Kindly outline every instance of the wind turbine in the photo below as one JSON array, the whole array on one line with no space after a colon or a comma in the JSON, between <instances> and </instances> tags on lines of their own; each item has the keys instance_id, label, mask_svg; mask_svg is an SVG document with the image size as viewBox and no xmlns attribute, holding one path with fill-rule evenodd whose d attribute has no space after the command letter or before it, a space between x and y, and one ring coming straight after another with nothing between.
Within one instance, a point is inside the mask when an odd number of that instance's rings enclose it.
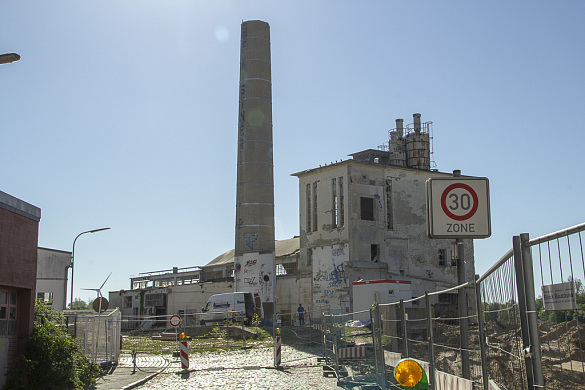
<instances>
[{"instance_id":1,"label":"wind turbine","mask_svg":"<svg viewBox=\"0 0 585 390\"><path fill-rule=\"evenodd\" d=\"M85 290L96 291L97 295L97 298L103 297L101 290L111 275L112 273L111 271L110 273L106 279L105 280L100 287L101 288L96 289L92 289L82 288L82 290Z\"/></svg>"},{"instance_id":2,"label":"wind turbine","mask_svg":"<svg viewBox=\"0 0 585 390\"><path fill-rule=\"evenodd\" d=\"M99 288L95 289L81 289L84 290L96 291L97 295L96 299L93 303L93 308L96 312L100 313L107 310L109 305L109 303L107 299L102 296L101 290L111 275L113 273L111 272ZM99 330L98 333L99 335Z\"/></svg>"}]
</instances>

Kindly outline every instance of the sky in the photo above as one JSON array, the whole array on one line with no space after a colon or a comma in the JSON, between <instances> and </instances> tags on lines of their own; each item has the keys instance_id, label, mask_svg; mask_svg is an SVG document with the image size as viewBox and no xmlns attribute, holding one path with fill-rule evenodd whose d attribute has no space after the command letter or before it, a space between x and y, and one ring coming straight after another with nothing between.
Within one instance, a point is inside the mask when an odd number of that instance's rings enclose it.
<instances>
[{"instance_id":1,"label":"sky","mask_svg":"<svg viewBox=\"0 0 585 390\"><path fill-rule=\"evenodd\" d=\"M234 246L240 26L244 20L264 20L271 26L276 239L287 239L299 234L298 179L290 174L347 158L349 154L384 144L398 117L411 124L413 113L421 113L423 122L433 121L433 158L439 171L489 178L492 237L475 241L476 273L483 273L512 247L512 236L526 233L536 237L584 222L582 202L585 189L581 167L585 134L580 116L585 107L585 3L580 1L384 1L380 0L210 1L25 1L1 0L0 5L0 53L19 52L21 61L0 66L0 190L41 208L38 245L71 252L74 239L81 232L106 227L112 229L79 237L75 246L75 297L92 300L96 293L81 288L98 288L112 271L103 292L130 288L129 278L145 272L203 265Z\"/></svg>"}]
</instances>

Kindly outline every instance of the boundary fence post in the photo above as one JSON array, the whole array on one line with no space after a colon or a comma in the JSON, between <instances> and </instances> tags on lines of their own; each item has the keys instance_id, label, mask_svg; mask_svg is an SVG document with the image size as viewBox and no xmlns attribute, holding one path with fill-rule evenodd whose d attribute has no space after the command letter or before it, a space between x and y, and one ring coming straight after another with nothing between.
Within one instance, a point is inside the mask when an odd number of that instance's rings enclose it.
<instances>
[{"instance_id":1,"label":"boundary fence post","mask_svg":"<svg viewBox=\"0 0 585 390\"><path fill-rule=\"evenodd\" d=\"M513 238L513 256L517 288L518 300L519 314L521 326L522 345L524 353L524 359L528 388L533 390L534 386L534 378L531 360L529 355L525 353L526 349L530 344L530 337L529 337L526 312L526 292L522 259L522 251L520 237L515 235Z\"/></svg>"},{"instance_id":2,"label":"boundary fence post","mask_svg":"<svg viewBox=\"0 0 585 390\"><path fill-rule=\"evenodd\" d=\"M385 366L384 353L382 345L382 337L381 314L380 308L378 304L374 303L373 307L370 310L370 318L372 326L372 334L374 351L376 375L376 381L380 389L384 390L388 387L386 385Z\"/></svg>"},{"instance_id":3,"label":"boundary fence post","mask_svg":"<svg viewBox=\"0 0 585 390\"><path fill-rule=\"evenodd\" d=\"M404 300L400 299L401 315L402 332L403 338L403 358L409 358L408 341L407 323L406 314Z\"/></svg>"},{"instance_id":4,"label":"boundary fence post","mask_svg":"<svg viewBox=\"0 0 585 390\"><path fill-rule=\"evenodd\" d=\"M541 347L538 329L538 325L536 307L536 299L534 285L533 264L530 246L528 245L529 239L529 234L525 233L520 235L520 243L522 251L523 276L525 281L526 301L526 312L529 337L530 337L529 354L531 361L535 387L540 387L544 386L544 380L542 372L542 358Z\"/></svg>"},{"instance_id":5,"label":"boundary fence post","mask_svg":"<svg viewBox=\"0 0 585 390\"><path fill-rule=\"evenodd\" d=\"M435 359L434 340L433 327L432 312L432 308L429 293L425 292L426 303L427 337L429 352L429 371L427 376L428 382L428 389L433 390L435 387L435 378L434 374L435 370Z\"/></svg>"},{"instance_id":6,"label":"boundary fence post","mask_svg":"<svg viewBox=\"0 0 585 390\"><path fill-rule=\"evenodd\" d=\"M476 275L475 291L478 321L478 331L480 351L482 371L482 381L484 390L489 390L489 375L488 370L486 345L485 330L485 323L484 319L482 302L481 297L481 282L478 281L480 275Z\"/></svg>"}]
</instances>

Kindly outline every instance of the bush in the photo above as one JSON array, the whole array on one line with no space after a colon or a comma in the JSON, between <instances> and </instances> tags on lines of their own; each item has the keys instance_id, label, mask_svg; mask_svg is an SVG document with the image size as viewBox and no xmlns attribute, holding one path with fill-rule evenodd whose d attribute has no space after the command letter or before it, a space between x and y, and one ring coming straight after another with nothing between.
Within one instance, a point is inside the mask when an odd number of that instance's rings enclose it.
<instances>
[{"instance_id":1,"label":"bush","mask_svg":"<svg viewBox=\"0 0 585 390\"><path fill-rule=\"evenodd\" d=\"M17 365L10 374L11 378L6 389L79 389L94 384L97 377L101 376L101 370L99 366L90 362L83 352L76 340L67 334L64 318L62 314L54 311L50 308L44 306L42 302L37 302L34 311L35 317L33 331L26 345L25 354L18 359Z\"/></svg>"}]
</instances>

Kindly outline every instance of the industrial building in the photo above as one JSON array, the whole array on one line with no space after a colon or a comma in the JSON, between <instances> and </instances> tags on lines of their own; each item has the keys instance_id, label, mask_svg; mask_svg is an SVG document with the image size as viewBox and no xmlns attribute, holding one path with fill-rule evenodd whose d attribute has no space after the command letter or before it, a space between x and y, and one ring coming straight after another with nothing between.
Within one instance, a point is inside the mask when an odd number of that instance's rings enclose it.
<instances>
[{"instance_id":1,"label":"industrial building","mask_svg":"<svg viewBox=\"0 0 585 390\"><path fill-rule=\"evenodd\" d=\"M68 307L66 305L67 291L68 271L71 265L71 260L72 252L40 247L37 250L37 267L36 290L36 299L44 301L46 306L50 307L57 311L62 311Z\"/></svg>"},{"instance_id":2,"label":"industrial building","mask_svg":"<svg viewBox=\"0 0 585 390\"><path fill-rule=\"evenodd\" d=\"M414 114L412 123L403 128L403 119L397 119L395 128L389 132L389 141L382 147L350 154L351 159L292 174L299 178L300 233L300 264L312 267L312 310L316 312L325 311L340 313L354 311L352 286L353 282L365 280L402 280L410 282L412 297L422 295L426 292L457 285L457 265L452 248L452 240L428 238L426 228L426 180L432 177L451 177L432 168L431 137L432 122L420 123L421 114ZM474 276L473 240L465 240L467 281ZM451 299L456 303L456 295Z\"/></svg>"},{"instance_id":3,"label":"industrial building","mask_svg":"<svg viewBox=\"0 0 585 390\"><path fill-rule=\"evenodd\" d=\"M235 241L234 250L226 252L199 269L180 270L176 269L144 274L131 280L131 291L110 292L111 305L120 307L124 315L140 316L198 312L211 294L238 291L252 293L264 317L271 318L274 312L286 315L294 312L300 302L311 316L318 317L321 312L348 313L365 303L353 304L353 285L363 286L362 281L380 281L377 286L400 285L400 297L407 293L414 296L456 285L458 262L452 240L428 238L426 228L426 179L452 176L436 170L432 159L432 122L421 122L421 114L414 114L412 123L405 125L403 119L397 119L395 128L389 131L387 141L380 147L351 154L351 159L294 173L299 180L300 236L276 242L274 230L274 200L270 26L264 21L246 21L241 26ZM466 281L474 276L473 240L464 240ZM442 295L438 306L455 304L457 296ZM355 295L374 303L376 296L366 297L362 293ZM385 300L394 299L393 294L380 294Z\"/></svg>"}]
</instances>

